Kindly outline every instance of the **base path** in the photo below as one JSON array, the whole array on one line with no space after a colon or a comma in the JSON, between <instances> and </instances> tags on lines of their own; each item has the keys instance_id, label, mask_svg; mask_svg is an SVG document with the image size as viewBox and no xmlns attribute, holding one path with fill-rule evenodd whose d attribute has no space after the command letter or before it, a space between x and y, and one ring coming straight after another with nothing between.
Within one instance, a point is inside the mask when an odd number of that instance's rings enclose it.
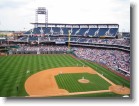
<instances>
[{"instance_id":1,"label":"base path","mask_svg":"<svg viewBox=\"0 0 139 106\"><path fill-rule=\"evenodd\" d=\"M126 87L119 85L114 85L116 86L111 86L110 85L109 90L117 94L121 94L125 95L126 94L130 94L130 89Z\"/></svg>"},{"instance_id":2,"label":"base path","mask_svg":"<svg viewBox=\"0 0 139 106\"><path fill-rule=\"evenodd\" d=\"M82 94L97 93L110 92L114 92L110 89L106 90L95 91L83 92L78 92L70 93L66 90L64 89L60 89L57 84L55 78L55 76L59 74L72 73L84 73L86 72L92 74L97 74L112 85L112 86L116 86L116 84L115 84L103 76L96 72L96 71L89 67L62 67L60 68L55 68L42 71L38 72L39 73L34 74L27 79L25 83L25 89L29 96L34 97L40 97L55 96L72 95Z\"/></svg>"},{"instance_id":3,"label":"base path","mask_svg":"<svg viewBox=\"0 0 139 106\"><path fill-rule=\"evenodd\" d=\"M26 80L25 84L25 88L27 92L30 96L52 96L63 95L67 95L70 93L67 90L63 89L59 89L54 77L55 76L59 74L70 73L82 73L87 72L91 74L96 74L96 71L95 71L88 67L64 67L60 68L55 68L42 71L35 74L31 76Z\"/></svg>"}]
</instances>

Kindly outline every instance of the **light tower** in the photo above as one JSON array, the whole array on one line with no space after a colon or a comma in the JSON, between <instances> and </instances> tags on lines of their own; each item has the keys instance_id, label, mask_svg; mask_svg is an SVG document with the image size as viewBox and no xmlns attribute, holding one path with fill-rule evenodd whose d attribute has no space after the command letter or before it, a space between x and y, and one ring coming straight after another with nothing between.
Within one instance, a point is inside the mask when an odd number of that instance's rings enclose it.
<instances>
[{"instance_id":1,"label":"light tower","mask_svg":"<svg viewBox=\"0 0 139 106\"><path fill-rule=\"evenodd\" d=\"M44 21L45 25L45 27L48 23L48 10L44 7L38 7L38 9L36 9L35 15L36 13L35 23L40 23L38 21L38 16L40 15L44 15L45 17ZM37 25L39 24L35 24ZM39 26L35 26L37 27Z\"/></svg>"}]
</instances>

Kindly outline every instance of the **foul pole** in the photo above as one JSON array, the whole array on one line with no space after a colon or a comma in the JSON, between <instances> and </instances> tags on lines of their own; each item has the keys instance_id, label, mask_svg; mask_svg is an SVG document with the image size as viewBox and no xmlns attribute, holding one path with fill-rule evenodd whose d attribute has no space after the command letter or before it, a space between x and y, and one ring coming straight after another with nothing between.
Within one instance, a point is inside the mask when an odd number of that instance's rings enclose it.
<instances>
[{"instance_id":1,"label":"foul pole","mask_svg":"<svg viewBox=\"0 0 139 106\"><path fill-rule=\"evenodd\" d=\"M68 30L68 49L70 52L70 40L71 32L72 31Z\"/></svg>"}]
</instances>

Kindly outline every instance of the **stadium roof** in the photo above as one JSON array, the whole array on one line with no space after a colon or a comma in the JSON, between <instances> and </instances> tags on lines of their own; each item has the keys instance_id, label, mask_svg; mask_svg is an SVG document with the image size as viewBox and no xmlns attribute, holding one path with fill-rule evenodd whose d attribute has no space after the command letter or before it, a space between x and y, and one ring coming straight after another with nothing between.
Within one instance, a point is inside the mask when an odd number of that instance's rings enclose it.
<instances>
[{"instance_id":1,"label":"stadium roof","mask_svg":"<svg viewBox=\"0 0 139 106\"><path fill-rule=\"evenodd\" d=\"M45 24L52 25L57 25L55 24L62 25L118 25L119 27L119 24L114 24L116 23L112 24L107 23L101 24L73 24L61 23L32 23L30 24L34 24L47 25Z\"/></svg>"}]
</instances>

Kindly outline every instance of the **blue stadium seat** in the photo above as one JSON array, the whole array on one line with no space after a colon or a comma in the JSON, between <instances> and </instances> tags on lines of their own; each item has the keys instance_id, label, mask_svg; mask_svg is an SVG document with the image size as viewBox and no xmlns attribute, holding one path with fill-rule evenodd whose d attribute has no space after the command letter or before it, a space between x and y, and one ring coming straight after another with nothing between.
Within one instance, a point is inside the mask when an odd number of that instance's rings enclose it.
<instances>
[{"instance_id":1,"label":"blue stadium seat","mask_svg":"<svg viewBox=\"0 0 139 106\"><path fill-rule=\"evenodd\" d=\"M78 35L84 35L84 33L89 29L87 28L81 28L79 32L79 33L76 34Z\"/></svg>"},{"instance_id":2,"label":"blue stadium seat","mask_svg":"<svg viewBox=\"0 0 139 106\"><path fill-rule=\"evenodd\" d=\"M85 36L96 37L107 36L111 36L115 37L118 31L118 28L71 28L73 29L69 28L63 27L65 28L53 27L54 28L48 27L43 28L37 27L39 28L35 28L28 31L23 34L26 34L31 35L31 31L33 31L32 34L41 34L41 29L43 30L43 34L49 34L54 35L52 34L63 35L68 35L68 31L70 30L71 32L71 36L74 35L78 35L76 36L80 35Z\"/></svg>"},{"instance_id":3,"label":"blue stadium seat","mask_svg":"<svg viewBox=\"0 0 139 106\"><path fill-rule=\"evenodd\" d=\"M111 28L110 33L113 35L111 36L116 36L118 29L119 28Z\"/></svg>"},{"instance_id":4,"label":"blue stadium seat","mask_svg":"<svg viewBox=\"0 0 139 106\"><path fill-rule=\"evenodd\" d=\"M37 41L38 39L38 37L36 36L29 36L28 40L31 41Z\"/></svg>"},{"instance_id":5,"label":"blue stadium seat","mask_svg":"<svg viewBox=\"0 0 139 106\"><path fill-rule=\"evenodd\" d=\"M78 28L72 28L72 33L70 34L75 35L76 31L80 29Z\"/></svg>"},{"instance_id":6,"label":"blue stadium seat","mask_svg":"<svg viewBox=\"0 0 139 106\"><path fill-rule=\"evenodd\" d=\"M90 28L89 32L85 35L91 36L94 36L95 32L99 29L97 28Z\"/></svg>"},{"instance_id":7,"label":"blue stadium seat","mask_svg":"<svg viewBox=\"0 0 139 106\"><path fill-rule=\"evenodd\" d=\"M98 35L100 37L101 36L105 36L106 30L107 32L109 28L100 28Z\"/></svg>"}]
</instances>

